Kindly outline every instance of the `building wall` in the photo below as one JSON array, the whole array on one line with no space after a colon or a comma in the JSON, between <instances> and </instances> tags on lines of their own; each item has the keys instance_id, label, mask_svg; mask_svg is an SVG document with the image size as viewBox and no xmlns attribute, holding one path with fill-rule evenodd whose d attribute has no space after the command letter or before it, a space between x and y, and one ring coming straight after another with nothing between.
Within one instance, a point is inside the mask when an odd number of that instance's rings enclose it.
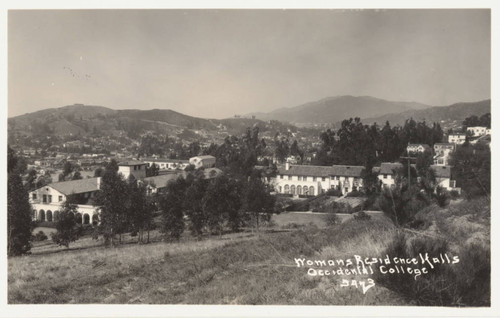
<instances>
[{"instance_id":1,"label":"building wall","mask_svg":"<svg viewBox=\"0 0 500 318\"><path fill-rule=\"evenodd\" d=\"M32 214L32 219L35 221L50 221L54 222L57 221L58 213L60 213L62 204L60 203L45 204L41 203L35 203L31 205L33 209ZM81 220L80 220L82 224L92 224L92 220L98 220L99 208L91 205L77 205L77 213L81 213Z\"/></svg>"},{"instance_id":2,"label":"building wall","mask_svg":"<svg viewBox=\"0 0 500 318\"><path fill-rule=\"evenodd\" d=\"M137 179L144 178L146 177L146 165L135 165L131 166L119 166L118 173L121 173L126 180L129 176L132 175Z\"/></svg>"},{"instance_id":3,"label":"building wall","mask_svg":"<svg viewBox=\"0 0 500 318\"><path fill-rule=\"evenodd\" d=\"M465 143L466 140L466 136L464 135L449 135L448 138L448 142L451 143L460 144L458 145Z\"/></svg>"},{"instance_id":4,"label":"building wall","mask_svg":"<svg viewBox=\"0 0 500 318\"><path fill-rule=\"evenodd\" d=\"M328 177L330 176L323 177L301 176L278 175L274 181L275 189L278 193L299 195L300 194L305 195L304 190L299 194L297 190L299 186L303 189L307 186L307 191L309 195L317 195L325 192L331 189L339 189L339 186L343 194L356 190L360 190L362 187L362 178L346 177L342 176ZM292 194L292 186L293 186L295 190ZM313 190L313 194L311 194L311 186Z\"/></svg>"},{"instance_id":5,"label":"building wall","mask_svg":"<svg viewBox=\"0 0 500 318\"><path fill-rule=\"evenodd\" d=\"M53 204L59 205L66 200L66 196L65 195L49 186L44 186L44 187L34 190L29 193L29 197L30 203ZM36 194L36 199L33 199L33 194ZM43 199L45 195L46 200L45 203ZM50 197L51 199L49 203L49 201Z\"/></svg>"},{"instance_id":6,"label":"building wall","mask_svg":"<svg viewBox=\"0 0 500 318\"><path fill-rule=\"evenodd\" d=\"M378 178L382 183L383 186L391 186L395 184L395 179L393 175L389 174L380 174L379 173Z\"/></svg>"}]
</instances>

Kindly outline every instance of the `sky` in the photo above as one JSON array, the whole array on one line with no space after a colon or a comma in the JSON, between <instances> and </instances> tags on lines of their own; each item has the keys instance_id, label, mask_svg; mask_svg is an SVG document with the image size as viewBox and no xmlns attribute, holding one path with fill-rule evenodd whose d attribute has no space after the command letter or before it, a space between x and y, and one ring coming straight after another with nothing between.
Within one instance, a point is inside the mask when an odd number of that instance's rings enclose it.
<instances>
[{"instance_id":1,"label":"sky","mask_svg":"<svg viewBox=\"0 0 500 318\"><path fill-rule=\"evenodd\" d=\"M171 109L188 115L207 118L224 118L254 112L266 112L279 108L296 106L327 97L340 95L369 96L396 101L413 101L435 106L488 99L491 92L491 28L490 9L342 10L338 9L300 10L212 9L110 10L8 10L8 118L35 111L78 103L103 106L115 109Z\"/></svg>"}]
</instances>

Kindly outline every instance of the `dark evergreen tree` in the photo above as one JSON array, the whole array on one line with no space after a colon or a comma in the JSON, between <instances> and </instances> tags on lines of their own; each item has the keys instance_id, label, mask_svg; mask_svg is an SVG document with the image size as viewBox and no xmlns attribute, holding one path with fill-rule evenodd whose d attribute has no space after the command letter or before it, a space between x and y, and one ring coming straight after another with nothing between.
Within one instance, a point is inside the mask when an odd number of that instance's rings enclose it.
<instances>
[{"instance_id":1,"label":"dark evergreen tree","mask_svg":"<svg viewBox=\"0 0 500 318\"><path fill-rule=\"evenodd\" d=\"M185 201L185 193L187 186L186 180L182 177L180 177L176 180L168 183L166 189L166 193L159 198L159 202L162 213L162 217L161 232L165 233L175 240L179 240L185 228L183 208L183 205Z\"/></svg>"},{"instance_id":2,"label":"dark evergreen tree","mask_svg":"<svg viewBox=\"0 0 500 318\"><path fill-rule=\"evenodd\" d=\"M70 243L75 241L82 235L83 231L82 226L78 224L75 219L75 215L78 213L77 209L77 205L72 202L75 200L69 199L62 204L58 219L56 223L56 228L57 232L52 234L52 238L53 242L61 246L64 246L68 248Z\"/></svg>"}]
</instances>

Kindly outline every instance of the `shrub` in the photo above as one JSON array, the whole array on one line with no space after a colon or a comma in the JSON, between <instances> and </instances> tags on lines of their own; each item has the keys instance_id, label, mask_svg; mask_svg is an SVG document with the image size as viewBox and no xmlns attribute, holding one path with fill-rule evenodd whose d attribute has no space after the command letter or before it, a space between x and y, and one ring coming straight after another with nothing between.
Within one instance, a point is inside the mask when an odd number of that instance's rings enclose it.
<instances>
[{"instance_id":1,"label":"shrub","mask_svg":"<svg viewBox=\"0 0 500 318\"><path fill-rule=\"evenodd\" d=\"M434 264L435 268L429 270L428 274L422 275L416 278L412 275L405 274L391 275L386 275L376 272L374 279L381 285L395 292L416 305L433 306L489 306L490 302L490 253L487 247L476 245L467 245L460 248L458 253L452 253L459 256L460 261L456 264ZM420 236L416 237L399 232L381 255L387 255L408 258L418 257L419 253L433 255L450 253L448 244L444 239L424 237Z\"/></svg>"},{"instance_id":2,"label":"shrub","mask_svg":"<svg viewBox=\"0 0 500 318\"><path fill-rule=\"evenodd\" d=\"M358 191L354 190L353 191L346 194L346 197L358 197L362 196L362 193Z\"/></svg>"},{"instance_id":3,"label":"shrub","mask_svg":"<svg viewBox=\"0 0 500 318\"><path fill-rule=\"evenodd\" d=\"M34 240L37 241L44 241L48 239L47 235L42 231L41 230L34 236Z\"/></svg>"},{"instance_id":4,"label":"shrub","mask_svg":"<svg viewBox=\"0 0 500 318\"><path fill-rule=\"evenodd\" d=\"M443 208L449 204L449 199L450 197L447 190L440 186L439 185L436 189L435 195L434 196L436 201L439 206Z\"/></svg>"},{"instance_id":5,"label":"shrub","mask_svg":"<svg viewBox=\"0 0 500 318\"><path fill-rule=\"evenodd\" d=\"M342 196L342 192L340 190L336 189L329 189L326 193L326 195L330 196L334 196L338 197Z\"/></svg>"},{"instance_id":6,"label":"shrub","mask_svg":"<svg viewBox=\"0 0 500 318\"><path fill-rule=\"evenodd\" d=\"M460 195L458 191L456 190L452 190L448 192L450 193L449 194L451 198L452 199L456 199L460 197Z\"/></svg>"},{"instance_id":7,"label":"shrub","mask_svg":"<svg viewBox=\"0 0 500 318\"><path fill-rule=\"evenodd\" d=\"M357 220L361 221L366 220L370 220L371 218L371 216L366 213L362 211L354 214L353 215L354 219Z\"/></svg>"},{"instance_id":8,"label":"shrub","mask_svg":"<svg viewBox=\"0 0 500 318\"><path fill-rule=\"evenodd\" d=\"M331 226L336 225L341 223L341 221L337 214L334 212L329 212L331 213L326 213L323 217L325 222L327 226Z\"/></svg>"}]
</instances>

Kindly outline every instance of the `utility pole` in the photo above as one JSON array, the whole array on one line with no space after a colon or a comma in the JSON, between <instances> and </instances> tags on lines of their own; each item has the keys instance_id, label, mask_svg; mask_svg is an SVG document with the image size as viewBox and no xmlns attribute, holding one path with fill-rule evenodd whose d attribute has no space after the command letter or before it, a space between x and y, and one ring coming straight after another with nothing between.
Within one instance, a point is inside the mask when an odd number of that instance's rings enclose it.
<instances>
[{"instance_id":1,"label":"utility pole","mask_svg":"<svg viewBox=\"0 0 500 318\"><path fill-rule=\"evenodd\" d=\"M408 163L408 187L410 187L411 182L411 167L410 160L414 160L418 159L415 157L411 157L409 153L408 148L407 149L407 154L406 158L405 156L400 157L400 159L406 159ZM409 146L409 143L408 144Z\"/></svg>"}]
</instances>

